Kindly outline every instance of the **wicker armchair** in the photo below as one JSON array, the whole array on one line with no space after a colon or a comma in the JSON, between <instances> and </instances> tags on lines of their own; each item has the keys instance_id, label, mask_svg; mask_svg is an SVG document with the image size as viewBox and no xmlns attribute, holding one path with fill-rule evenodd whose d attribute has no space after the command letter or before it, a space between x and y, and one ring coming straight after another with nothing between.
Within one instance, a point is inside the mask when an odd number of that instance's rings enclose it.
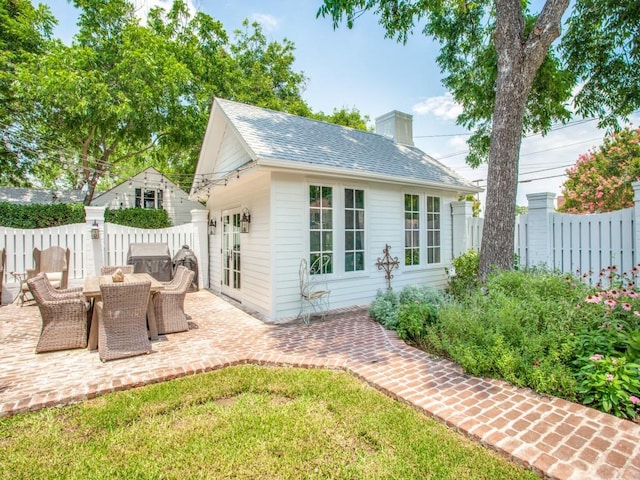
<instances>
[{"instance_id":1,"label":"wicker armchair","mask_svg":"<svg viewBox=\"0 0 640 480\"><path fill-rule=\"evenodd\" d=\"M103 276L108 275L112 275L117 269L121 269L124 274L133 274L134 272L134 266L132 265L125 265L121 266L102 266L100 270L100 275Z\"/></svg>"},{"instance_id":2,"label":"wicker armchair","mask_svg":"<svg viewBox=\"0 0 640 480\"><path fill-rule=\"evenodd\" d=\"M38 306L42 317L42 326L39 340L36 346L36 353L87 347L88 321L86 303L81 294L59 294L53 295L53 290L45 274L40 274L35 277L28 279L26 283Z\"/></svg>"},{"instance_id":3,"label":"wicker armchair","mask_svg":"<svg viewBox=\"0 0 640 480\"><path fill-rule=\"evenodd\" d=\"M188 330L188 325L184 309L184 303L187 291L190 287L196 272L179 265L171 282L166 285L164 289L156 293L153 297L154 311L159 334L173 333Z\"/></svg>"},{"instance_id":4,"label":"wicker armchair","mask_svg":"<svg viewBox=\"0 0 640 480\"><path fill-rule=\"evenodd\" d=\"M53 246L42 250L34 247L33 254L35 269L27 269L27 278L32 278L39 273L46 273L53 286L56 288L66 289L68 284L68 269L70 257L70 249L57 246Z\"/></svg>"},{"instance_id":5,"label":"wicker armchair","mask_svg":"<svg viewBox=\"0 0 640 480\"><path fill-rule=\"evenodd\" d=\"M99 324L98 333L98 350L100 359L104 361L151 353L151 344L148 337L146 321L146 315L151 283L147 281L140 282L114 283L100 285L101 295L102 300L94 304L97 311Z\"/></svg>"}]
</instances>

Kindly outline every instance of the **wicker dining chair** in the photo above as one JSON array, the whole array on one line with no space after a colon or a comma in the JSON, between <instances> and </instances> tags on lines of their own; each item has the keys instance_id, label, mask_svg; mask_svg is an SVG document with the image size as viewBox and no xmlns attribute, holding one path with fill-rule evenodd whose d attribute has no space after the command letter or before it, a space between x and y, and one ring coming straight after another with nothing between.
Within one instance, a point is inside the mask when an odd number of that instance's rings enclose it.
<instances>
[{"instance_id":1,"label":"wicker dining chair","mask_svg":"<svg viewBox=\"0 0 640 480\"><path fill-rule=\"evenodd\" d=\"M104 284L100 284L101 300L94 305L97 310L99 326L98 331L98 347L99 357L102 362L116 359L151 353L151 344L148 337L146 318L147 308L150 292L151 282L146 281L138 282L124 282Z\"/></svg>"},{"instance_id":2,"label":"wicker dining chair","mask_svg":"<svg viewBox=\"0 0 640 480\"><path fill-rule=\"evenodd\" d=\"M115 266L102 266L100 270L100 275L103 276L108 275L112 275L117 269L121 269L124 274L134 274L134 265L125 265L119 266Z\"/></svg>"},{"instance_id":3,"label":"wicker dining chair","mask_svg":"<svg viewBox=\"0 0 640 480\"><path fill-rule=\"evenodd\" d=\"M88 324L87 305L81 294L55 292L45 274L41 273L27 280L26 283L38 306L42 319L41 333L36 348L36 353L77 348L86 348L88 337Z\"/></svg>"},{"instance_id":4,"label":"wicker dining chair","mask_svg":"<svg viewBox=\"0 0 640 480\"><path fill-rule=\"evenodd\" d=\"M158 291L153 297L154 311L159 334L173 333L188 330L188 324L184 309L185 298L188 291L195 276L195 272L183 266L178 266L172 281L165 286L163 290Z\"/></svg>"}]
</instances>

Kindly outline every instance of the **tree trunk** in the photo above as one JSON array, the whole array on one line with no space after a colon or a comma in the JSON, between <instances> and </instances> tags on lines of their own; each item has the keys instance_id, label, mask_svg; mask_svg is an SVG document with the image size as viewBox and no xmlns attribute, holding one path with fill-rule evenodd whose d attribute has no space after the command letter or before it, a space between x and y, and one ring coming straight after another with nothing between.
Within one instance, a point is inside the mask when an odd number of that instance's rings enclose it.
<instances>
[{"instance_id":1,"label":"tree trunk","mask_svg":"<svg viewBox=\"0 0 640 480\"><path fill-rule=\"evenodd\" d=\"M513 265L515 222L515 213L519 157L523 123L528 95L535 76L546 55L551 44L560 34L560 19L570 0L547 0L534 27L527 38L520 0L496 0L496 26L494 41L498 59L498 70L488 166L486 208L480 260L480 276L483 280L494 269L511 269Z\"/></svg>"}]
</instances>

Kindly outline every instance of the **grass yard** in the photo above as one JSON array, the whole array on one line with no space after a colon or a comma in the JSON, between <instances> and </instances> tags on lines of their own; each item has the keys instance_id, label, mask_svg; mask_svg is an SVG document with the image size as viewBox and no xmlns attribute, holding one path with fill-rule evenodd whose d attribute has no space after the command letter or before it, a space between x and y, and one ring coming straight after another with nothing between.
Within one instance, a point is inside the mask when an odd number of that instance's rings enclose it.
<instances>
[{"instance_id":1,"label":"grass yard","mask_svg":"<svg viewBox=\"0 0 640 480\"><path fill-rule=\"evenodd\" d=\"M128 391L115 393L71 406L47 409L0 419L0 476L4 478L127 479L165 478L340 479L488 479L538 479L534 473L512 463L409 407L391 399L347 374L335 371L239 366Z\"/></svg>"}]
</instances>

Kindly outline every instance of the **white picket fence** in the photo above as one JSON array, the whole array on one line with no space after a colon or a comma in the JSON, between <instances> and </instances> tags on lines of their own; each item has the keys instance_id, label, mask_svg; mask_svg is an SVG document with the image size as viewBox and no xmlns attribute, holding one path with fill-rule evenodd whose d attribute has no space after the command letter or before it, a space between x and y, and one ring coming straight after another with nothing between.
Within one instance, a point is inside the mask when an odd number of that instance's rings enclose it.
<instances>
[{"instance_id":1,"label":"white picket fence","mask_svg":"<svg viewBox=\"0 0 640 480\"><path fill-rule=\"evenodd\" d=\"M101 265L127 265L129 245L133 243L162 243L167 245L172 257L185 245L189 246L196 256L198 260L200 286L208 286L208 261L207 212L203 210L192 210L192 223L161 229L145 229L128 227L104 222L104 207L85 207L87 211L86 223L41 229L19 229L0 227L0 248L6 248L7 258L4 272L3 303L8 303L18 293L19 281L11 272L24 272L34 266L33 255L33 248L43 249L52 246L59 246L70 249L69 285L79 285L84 277L98 274ZM99 239L91 238L91 231L95 221L99 231Z\"/></svg>"},{"instance_id":2,"label":"white picket fence","mask_svg":"<svg viewBox=\"0 0 640 480\"><path fill-rule=\"evenodd\" d=\"M517 216L514 246L521 266L544 266L568 273L581 275L590 273L587 277L588 281L594 285L603 279L599 272L615 266L617 274L630 273L632 268L638 264L640 260L636 253L636 248L640 243L640 181L633 184L635 195L635 207L602 214L584 214L580 215L559 213L555 211L555 193L528 194L528 213ZM463 249L480 248L483 219L467 216L465 224ZM454 237L458 234L454 230Z\"/></svg>"}]
</instances>

